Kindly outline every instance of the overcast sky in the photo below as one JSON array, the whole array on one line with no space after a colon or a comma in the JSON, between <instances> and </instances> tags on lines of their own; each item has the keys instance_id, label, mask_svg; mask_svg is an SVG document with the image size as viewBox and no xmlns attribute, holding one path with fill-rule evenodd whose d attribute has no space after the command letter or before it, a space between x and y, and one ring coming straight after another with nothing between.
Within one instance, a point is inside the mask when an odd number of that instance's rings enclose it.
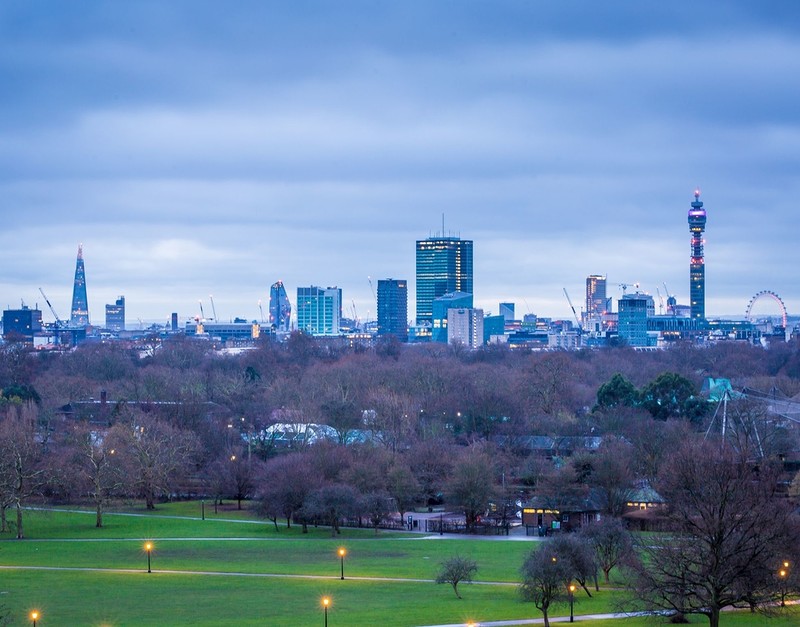
<instances>
[{"instance_id":1,"label":"overcast sky","mask_svg":"<svg viewBox=\"0 0 800 627\"><path fill-rule=\"evenodd\" d=\"M585 276L607 273L609 283L638 283L653 295L665 284L681 303L688 303L689 234L686 216L697 185L708 213L706 256L707 314L743 314L749 300L760 289L778 292L792 314L800 310L798 202L800 198L800 2L435 1L225 2L36 2L7 0L0 7L0 305L40 304L45 320L53 320L37 288L43 288L61 318L69 318L76 251L83 242L91 319L103 324L104 305L125 294L130 326L138 319L164 321L175 310L183 321L214 301L219 319L259 318L258 301L267 309L269 285L281 278L294 305L298 285L341 286L346 313L374 319L375 305L367 277L409 279L409 316L414 310L415 242L443 229L474 241L475 305L497 314L499 301L515 301L518 315L571 316L562 288L582 307Z\"/></svg>"}]
</instances>

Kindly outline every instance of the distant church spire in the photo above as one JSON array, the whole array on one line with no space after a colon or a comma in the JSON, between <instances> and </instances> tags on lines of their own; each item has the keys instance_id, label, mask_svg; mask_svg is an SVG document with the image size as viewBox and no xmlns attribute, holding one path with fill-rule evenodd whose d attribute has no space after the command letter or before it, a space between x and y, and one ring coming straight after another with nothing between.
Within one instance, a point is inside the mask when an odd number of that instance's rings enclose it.
<instances>
[{"instance_id":1,"label":"distant church spire","mask_svg":"<svg viewBox=\"0 0 800 627\"><path fill-rule=\"evenodd\" d=\"M84 327L89 325L89 318L88 305L82 244L79 244L74 281L72 304L70 320L70 326Z\"/></svg>"}]
</instances>

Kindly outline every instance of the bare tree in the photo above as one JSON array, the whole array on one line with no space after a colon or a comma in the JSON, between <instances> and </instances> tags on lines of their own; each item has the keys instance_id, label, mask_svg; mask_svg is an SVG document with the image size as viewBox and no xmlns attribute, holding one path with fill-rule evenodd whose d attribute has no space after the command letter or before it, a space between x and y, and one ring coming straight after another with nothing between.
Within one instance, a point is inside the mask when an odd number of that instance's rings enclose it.
<instances>
[{"instance_id":1,"label":"bare tree","mask_svg":"<svg viewBox=\"0 0 800 627\"><path fill-rule=\"evenodd\" d=\"M466 525L468 532L474 530L480 515L488 509L490 501L495 494L494 471L491 458L487 454L477 450L473 447L463 452L455 464L448 488L448 498L462 507L465 515Z\"/></svg>"},{"instance_id":2,"label":"bare tree","mask_svg":"<svg viewBox=\"0 0 800 627\"><path fill-rule=\"evenodd\" d=\"M47 480L47 474L44 460L42 443L37 436L35 407L29 402L15 409L10 409L0 421L0 494L3 505L15 507L16 513L17 539L24 539L23 510L25 501L41 491Z\"/></svg>"},{"instance_id":3,"label":"bare tree","mask_svg":"<svg viewBox=\"0 0 800 627\"><path fill-rule=\"evenodd\" d=\"M668 541L649 540L638 547L643 557L631 579L636 595L649 607L707 616L711 627L718 627L721 609L740 603L761 608L774 598L776 568L785 558L787 547L796 547L800 539L797 522L786 499L777 498L778 468L764 459L757 467L749 462L747 457L727 447L721 449L718 443L688 444L675 453L657 488L668 503L667 520L674 531Z\"/></svg>"},{"instance_id":4,"label":"bare tree","mask_svg":"<svg viewBox=\"0 0 800 627\"><path fill-rule=\"evenodd\" d=\"M77 426L72 435L71 447L72 453L71 466L76 476L77 484L85 489L94 503L96 512L95 526L99 528L103 526L103 515L107 502L113 494L122 492L127 482L125 468L121 458L117 453L119 447L124 447L127 431L125 425L117 424L104 433L90 429L85 425Z\"/></svg>"},{"instance_id":5,"label":"bare tree","mask_svg":"<svg viewBox=\"0 0 800 627\"><path fill-rule=\"evenodd\" d=\"M123 456L130 469L130 482L135 491L144 498L148 510L155 509L155 499L161 495L170 494L177 479L185 475L191 467L199 448L199 444L195 435L143 414L137 414L131 422L127 424L127 432L117 454Z\"/></svg>"},{"instance_id":6,"label":"bare tree","mask_svg":"<svg viewBox=\"0 0 800 627\"><path fill-rule=\"evenodd\" d=\"M566 564L569 571L568 582L574 580L582 587L588 596L592 596L587 586L587 582L591 579L596 579L597 564L593 548L585 538L577 534L560 534L551 540L549 548L562 564Z\"/></svg>"},{"instance_id":7,"label":"bare tree","mask_svg":"<svg viewBox=\"0 0 800 627\"><path fill-rule=\"evenodd\" d=\"M588 541L595 551L597 563L604 574L606 584L610 583L609 575L611 570L632 554L633 548L633 538L619 518L604 517L600 522L582 528L581 533Z\"/></svg>"},{"instance_id":8,"label":"bare tree","mask_svg":"<svg viewBox=\"0 0 800 627\"><path fill-rule=\"evenodd\" d=\"M355 515L359 513L360 500L357 491L348 485L338 484L331 484L319 488L310 493L303 507L303 515L308 518L317 519L331 526L331 536L336 536L340 531L340 523L342 518Z\"/></svg>"},{"instance_id":9,"label":"bare tree","mask_svg":"<svg viewBox=\"0 0 800 627\"><path fill-rule=\"evenodd\" d=\"M277 530L277 517L282 515L286 520L287 529L291 527L292 521L296 518L308 496L318 482L310 464L308 456L303 452L283 455L270 460L265 464L258 485L258 511L273 520ZM303 532L307 532L307 520L300 516Z\"/></svg>"},{"instance_id":10,"label":"bare tree","mask_svg":"<svg viewBox=\"0 0 800 627\"><path fill-rule=\"evenodd\" d=\"M208 470L213 488L214 494L220 497L229 496L237 500L237 509L242 510L242 500L251 497L256 484L256 478L260 472L261 460L254 458L245 450L239 447L227 450L211 464Z\"/></svg>"},{"instance_id":11,"label":"bare tree","mask_svg":"<svg viewBox=\"0 0 800 627\"><path fill-rule=\"evenodd\" d=\"M471 582L478 569L477 563L474 559L459 556L455 556L447 559L440 563L440 567L435 580L437 584L449 583L452 587L458 599L462 599L458 589L459 582Z\"/></svg>"},{"instance_id":12,"label":"bare tree","mask_svg":"<svg viewBox=\"0 0 800 627\"><path fill-rule=\"evenodd\" d=\"M394 500L401 518L401 521L405 519L405 513L410 510L419 500L422 494L422 488L408 466L401 461L397 460L389 469L387 475L387 490Z\"/></svg>"},{"instance_id":13,"label":"bare tree","mask_svg":"<svg viewBox=\"0 0 800 627\"><path fill-rule=\"evenodd\" d=\"M545 627L549 627L549 613L551 605L568 600L568 589L571 573L570 565L567 561L559 558L548 544L532 551L525 560L521 569L522 581L520 592L524 600L533 603L542 612Z\"/></svg>"}]
</instances>

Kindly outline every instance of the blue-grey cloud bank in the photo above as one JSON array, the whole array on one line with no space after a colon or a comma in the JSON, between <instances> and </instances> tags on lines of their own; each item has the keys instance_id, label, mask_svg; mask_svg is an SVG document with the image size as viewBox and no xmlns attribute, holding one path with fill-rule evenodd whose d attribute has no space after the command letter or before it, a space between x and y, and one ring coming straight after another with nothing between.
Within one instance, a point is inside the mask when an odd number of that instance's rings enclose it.
<instances>
[{"instance_id":1,"label":"blue-grey cloud bank","mask_svg":"<svg viewBox=\"0 0 800 627\"><path fill-rule=\"evenodd\" d=\"M375 305L367 278L408 278L413 316L414 241L445 230L475 241L475 304L496 313L500 301L516 301L518 313L571 317L562 287L580 302L586 274L606 274L610 283L637 283L652 293L665 282L681 303L688 301L689 234L685 216L697 185L709 214L706 235L707 313L742 315L752 294L767 288L780 294L793 314L800 309L796 215L800 162L800 4L783 2L353 2L86 2L7 2L0 5L0 208L0 296L3 306L38 303L50 318L37 289L43 287L62 319L68 316L77 245L83 242L91 320L102 323L103 305L125 294L129 319L166 320L171 311L190 318L213 293L218 317L255 319L273 281L284 280L292 299L298 285L338 286L361 318L375 317Z\"/></svg>"}]
</instances>

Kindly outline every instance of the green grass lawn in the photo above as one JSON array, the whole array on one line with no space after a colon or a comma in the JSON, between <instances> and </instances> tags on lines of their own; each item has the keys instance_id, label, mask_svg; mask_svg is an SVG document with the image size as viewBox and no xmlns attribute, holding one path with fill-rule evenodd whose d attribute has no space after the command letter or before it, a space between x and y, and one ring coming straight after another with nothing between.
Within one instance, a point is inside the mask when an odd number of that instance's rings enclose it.
<instances>
[{"instance_id":1,"label":"green grass lawn","mask_svg":"<svg viewBox=\"0 0 800 627\"><path fill-rule=\"evenodd\" d=\"M308 535L298 529L275 531L271 524L253 524L247 512L207 511L206 521L194 519L200 511L197 503L167 505L143 516L106 515L106 527L96 530L92 514L26 511L26 541L17 541L5 535L0 544L0 606L11 615L12 625L31 625L26 616L33 607L43 612L37 625L280 625L301 627L322 624L321 597L330 595L329 625L401 627L541 617L535 607L520 600L516 588L519 566L536 543L443 538L423 539L420 535L345 529L334 539L328 529L311 529ZM456 598L450 586L411 580L434 578L439 561L456 554L471 557L480 564L476 579L497 585L461 584L462 601ZM582 592L576 595L575 614L613 612L621 591L603 588L590 599ZM767 620L747 614L726 614L724 625L795 625L800 617ZM143 539L153 540L152 567L155 572L148 574ZM340 564L336 550L346 546L345 581L340 581ZM14 567L99 568L106 571L21 569ZM653 619L625 619L626 627L652 624ZM569 607L560 604L550 615L566 615ZM358 577L397 578L405 581L362 580ZM136 572L117 572L113 569L131 569Z\"/></svg>"}]
</instances>

